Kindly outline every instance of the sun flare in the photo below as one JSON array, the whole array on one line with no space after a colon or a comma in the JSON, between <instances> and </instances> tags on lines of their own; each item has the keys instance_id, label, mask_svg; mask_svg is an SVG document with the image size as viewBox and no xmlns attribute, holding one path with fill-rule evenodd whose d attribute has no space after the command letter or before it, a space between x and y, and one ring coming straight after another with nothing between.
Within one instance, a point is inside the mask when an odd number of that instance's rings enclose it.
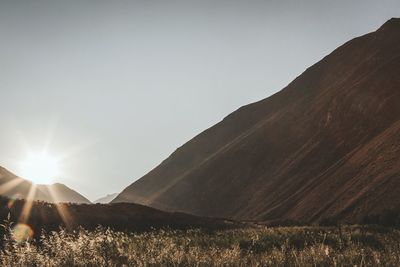
<instances>
[{"instance_id":1,"label":"sun flare","mask_svg":"<svg viewBox=\"0 0 400 267\"><path fill-rule=\"evenodd\" d=\"M28 179L37 184L48 184L54 181L55 178L60 175L60 170L58 160L50 155L46 153L32 153L27 155L27 156L20 164L20 173L22 177Z\"/></svg>"}]
</instances>

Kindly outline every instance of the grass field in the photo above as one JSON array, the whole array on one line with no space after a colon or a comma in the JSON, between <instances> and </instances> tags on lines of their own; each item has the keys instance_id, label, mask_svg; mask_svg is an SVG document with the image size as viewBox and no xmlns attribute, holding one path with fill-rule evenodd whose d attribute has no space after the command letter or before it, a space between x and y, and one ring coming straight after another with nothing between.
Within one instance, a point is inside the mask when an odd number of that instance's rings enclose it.
<instances>
[{"instance_id":1,"label":"grass field","mask_svg":"<svg viewBox=\"0 0 400 267\"><path fill-rule=\"evenodd\" d=\"M219 231L214 232L199 230L180 231L168 230L157 230L140 233L125 233L99 228L94 231L87 231L83 229L69 233L63 230L42 235L40 240L23 240L32 233L21 230L6 231L0 256L1 266L400 266L400 231L394 229L375 226L346 226L341 228L335 227L294 227L243 229Z\"/></svg>"}]
</instances>

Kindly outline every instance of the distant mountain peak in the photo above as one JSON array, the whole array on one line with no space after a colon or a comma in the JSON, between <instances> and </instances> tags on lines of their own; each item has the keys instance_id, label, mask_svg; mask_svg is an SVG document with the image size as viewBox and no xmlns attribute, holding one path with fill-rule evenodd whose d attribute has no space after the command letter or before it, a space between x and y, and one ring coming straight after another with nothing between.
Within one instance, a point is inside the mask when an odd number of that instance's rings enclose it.
<instances>
[{"instance_id":1,"label":"distant mountain peak","mask_svg":"<svg viewBox=\"0 0 400 267\"><path fill-rule=\"evenodd\" d=\"M113 194L108 194L105 196L98 199L92 202L95 203L102 203L104 204L109 203L119 194L117 193L111 193Z\"/></svg>"}]
</instances>

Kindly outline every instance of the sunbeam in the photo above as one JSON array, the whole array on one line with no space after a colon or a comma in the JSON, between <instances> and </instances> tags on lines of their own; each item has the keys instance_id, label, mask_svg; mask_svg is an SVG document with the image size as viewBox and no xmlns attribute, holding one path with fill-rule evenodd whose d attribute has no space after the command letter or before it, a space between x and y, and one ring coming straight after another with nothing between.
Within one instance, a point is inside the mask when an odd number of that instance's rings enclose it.
<instances>
[{"instance_id":1,"label":"sunbeam","mask_svg":"<svg viewBox=\"0 0 400 267\"><path fill-rule=\"evenodd\" d=\"M24 179L17 177L16 178L5 183L0 186L0 195L5 195L9 192L14 188L20 184L24 181Z\"/></svg>"},{"instance_id":2,"label":"sunbeam","mask_svg":"<svg viewBox=\"0 0 400 267\"><path fill-rule=\"evenodd\" d=\"M29 218L31 209L32 207L34 196L36 192L36 185L32 183L25 201L22 211L18 220L19 223L27 223Z\"/></svg>"},{"instance_id":3,"label":"sunbeam","mask_svg":"<svg viewBox=\"0 0 400 267\"><path fill-rule=\"evenodd\" d=\"M57 193L55 192L54 192L53 188L49 186L48 189L51 198L54 203L58 213L59 214L67 229L70 229L73 223L72 218L65 205L66 204L60 203L58 203Z\"/></svg>"}]
</instances>

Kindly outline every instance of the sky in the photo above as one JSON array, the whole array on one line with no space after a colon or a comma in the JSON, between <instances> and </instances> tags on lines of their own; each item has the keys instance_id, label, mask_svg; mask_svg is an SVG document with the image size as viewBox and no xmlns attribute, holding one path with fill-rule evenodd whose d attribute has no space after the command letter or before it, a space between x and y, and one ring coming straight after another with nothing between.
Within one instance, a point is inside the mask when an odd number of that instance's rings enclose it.
<instances>
[{"instance_id":1,"label":"sky","mask_svg":"<svg viewBox=\"0 0 400 267\"><path fill-rule=\"evenodd\" d=\"M241 106L264 98L280 90L307 68L350 39L375 30L389 18L400 16L400 0L320 1L191 0L174 1L134 0L67 0L0 0L0 165L21 176L21 162L31 153L38 153L44 150L58 159L59 172L53 180L68 185L93 201L109 193L119 192L152 169L175 150L200 132L213 125Z\"/></svg>"}]
</instances>

